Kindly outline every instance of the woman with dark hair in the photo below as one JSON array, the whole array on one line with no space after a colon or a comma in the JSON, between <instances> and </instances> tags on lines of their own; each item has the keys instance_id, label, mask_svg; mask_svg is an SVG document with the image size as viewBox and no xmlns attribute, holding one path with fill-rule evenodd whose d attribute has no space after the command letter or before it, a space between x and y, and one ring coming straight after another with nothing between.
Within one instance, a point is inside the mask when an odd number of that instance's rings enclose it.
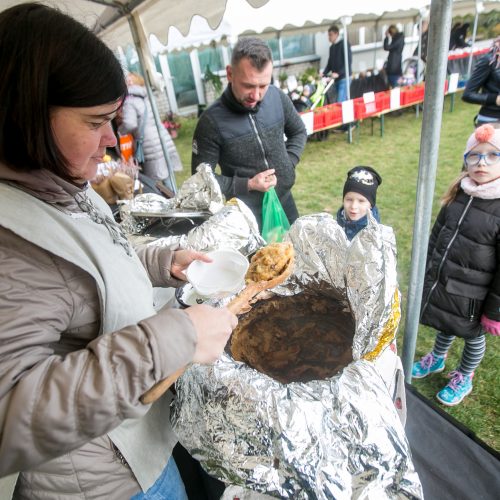
<instances>
[{"instance_id":1,"label":"woman with dark hair","mask_svg":"<svg viewBox=\"0 0 500 500\"><path fill-rule=\"evenodd\" d=\"M457 22L452 26L450 33L450 37L449 50L454 50L464 48L469 46L466 40L467 34L470 24L468 23Z\"/></svg>"},{"instance_id":2,"label":"woman with dark hair","mask_svg":"<svg viewBox=\"0 0 500 500\"><path fill-rule=\"evenodd\" d=\"M478 114L475 118L475 124L477 127L484 124L489 123L496 127L500 120L500 37L498 37L493 44L489 52L478 60L466 85L462 98L465 102L481 106Z\"/></svg>"},{"instance_id":3,"label":"woman with dark hair","mask_svg":"<svg viewBox=\"0 0 500 500\"><path fill-rule=\"evenodd\" d=\"M394 25L390 25L386 33L383 46L384 50L389 52L388 58L385 65L385 69L388 79L389 84L391 87L395 87L399 85L399 80L402 75L402 54L405 42L404 41L404 34L398 31L397 27Z\"/></svg>"},{"instance_id":4,"label":"woman with dark hair","mask_svg":"<svg viewBox=\"0 0 500 500\"><path fill-rule=\"evenodd\" d=\"M0 477L19 472L14 498L147 498L143 492L156 493L155 498L186 499L186 493L170 451L177 441L169 425L169 398L164 396L152 405L143 404L140 397L161 380L190 362L211 363L220 355L238 319L225 308L217 309L202 305L184 309L153 308L153 286L179 286L184 280L184 270L195 259L209 261L201 252L149 247L134 250L114 220L108 206L89 186L106 148L117 143L110 123L122 105L127 90L120 65L110 50L95 35L73 19L49 7L33 3L11 7L0 14L0 228L0 374Z\"/></svg>"}]
</instances>

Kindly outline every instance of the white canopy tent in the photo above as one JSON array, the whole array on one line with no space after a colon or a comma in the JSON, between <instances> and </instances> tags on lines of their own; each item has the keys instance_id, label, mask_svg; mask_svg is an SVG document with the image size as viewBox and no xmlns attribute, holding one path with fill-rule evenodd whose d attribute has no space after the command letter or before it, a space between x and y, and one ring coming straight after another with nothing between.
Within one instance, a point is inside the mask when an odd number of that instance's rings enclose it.
<instances>
[{"instance_id":1,"label":"white canopy tent","mask_svg":"<svg viewBox=\"0 0 500 500\"><path fill-rule=\"evenodd\" d=\"M383 24L416 22L422 13L427 17L431 0L407 0L395 1L389 0L376 2L364 0L351 2L347 5L341 5L337 2L328 3L323 0L308 0L306 13L300 0L270 0L264 5L257 9L243 0L227 0L226 9L220 22L214 29L209 18L197 14L193 16L186 32L175 24L154 30L145 23L145 32L152 34L164 45L167 52L203 47L222 40L234 43L239 35L257 34L267 37L276 37L277 33L289 35L326 31L331 24L346 16L351 17L351 25L370 27ZM476 0L454 0L452 15L459 16L476 13ZM112 35L113 44L122 45L127 42L125 34L118 30L118 25L105 31L105 40ZM494 0L482 2L481 11L486 12L499 7L498 2Z\"/></svg>"},{"instance_id":2,"label":"white canopy tent","mask_svg":"<svg viewBox=\"0 0 500 500\"><path fill-rule=\"evenodd\" d=\"M329 24L345 16L351 17L353 24L372 23L382 20L389 23L397 20L416 19L422 10L430 6L430 0L356 0L349 2L326 2L322 0L308 0L306 5L300 0L131 0L38 0L48 5L56 6L92 29L112 48L135 43L129 24L129 19L132 15L146 36L153 34L170 50L195 47L226 37L234 40L239 34L256 33L267 35L283 32L290 34L297 32L326 30ZM462 15L475 12L476 0L453 0L453 15ZM1 10L31 0L0 0ZM498 1L481 1L485 12L498 7Z\"/></svg>"}]
</instances>

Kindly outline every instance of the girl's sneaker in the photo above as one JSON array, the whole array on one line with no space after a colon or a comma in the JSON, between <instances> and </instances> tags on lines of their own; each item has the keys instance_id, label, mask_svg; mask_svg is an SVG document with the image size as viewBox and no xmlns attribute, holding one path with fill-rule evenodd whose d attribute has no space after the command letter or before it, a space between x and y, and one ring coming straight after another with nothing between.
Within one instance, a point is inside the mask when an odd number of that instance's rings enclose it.
<instances>
[{"instance_id":1,"label":"girl's sneaker","mask_svg":"<svg viewBox=\"0 0 500 500\"><path fill-rule=\"evenodd\" d=\"M413 364L412 373L412 377L418 379L423 378L432 373L436 373L441 372L444 370L446 356L436 356L431 352Z\"/></svg>"},{"instance_id":2,"label":"girl's sneaker","mask_svg":"<svg viewBox=\"0 0 500 500\"><path fill-rule=\"evenodd\" d=\"M453 371L447 376L451 379L447 386L440 391L436 396L441 403L448 406L454 406L459 404L467 395L471 393L473 387L472 382L473 375L465 375L458 371Z\"/></svg>"}]
</instances>

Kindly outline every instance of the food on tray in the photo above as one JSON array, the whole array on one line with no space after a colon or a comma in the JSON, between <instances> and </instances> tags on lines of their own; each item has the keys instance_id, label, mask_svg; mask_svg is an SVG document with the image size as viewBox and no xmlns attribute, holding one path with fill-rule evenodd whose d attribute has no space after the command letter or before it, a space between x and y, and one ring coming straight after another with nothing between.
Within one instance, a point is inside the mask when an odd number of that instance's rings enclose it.
<instances>
[{"instance_id":1,"label":"food on tray","mask_svg":"<svg viewBox=\"0 0 500 500\"><path fill-rule=\"evenodd\" d=\"M273 243L259 249L251 259L250 267L245 278L247 283L251 282L268 281L282 274L290 263L294 256L294 250L291 243Z\"/></svg>"},{"instance_id":2,"label":"food on tray","mask_svg":"<svg viewBox=\"0 0 500 500\"><path fill-rule=\"evenodd\" d=\"M231 337L230 352L235 360L244 362L253 368L283 383L300 382L326 379L336 374L352 361L352 345L355 329L355 323L347 303L339 299L304 292L293 296L285 297L276 297L257 303L249 313L240 317L238 325Z\"/></svg>"}]
</instances>

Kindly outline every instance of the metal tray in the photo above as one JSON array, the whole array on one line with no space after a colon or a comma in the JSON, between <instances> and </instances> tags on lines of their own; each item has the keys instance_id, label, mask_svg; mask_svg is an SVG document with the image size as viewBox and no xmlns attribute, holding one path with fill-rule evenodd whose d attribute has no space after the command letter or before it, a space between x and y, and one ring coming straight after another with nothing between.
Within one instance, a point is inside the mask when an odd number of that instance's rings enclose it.
<instances>
[{"instance_id":1,"label":"metal tray","mask_svg":"<svg viewBox=\"0 0 500 500\"><path fill-rule=\"evenodd\" d=\"M176 210L178 211L160 212L149 212L131 211L131 215L135 217L160 218L207 218L211 216L211 212L195 211L186 211Z\"/></svg>"}]
</instances>

